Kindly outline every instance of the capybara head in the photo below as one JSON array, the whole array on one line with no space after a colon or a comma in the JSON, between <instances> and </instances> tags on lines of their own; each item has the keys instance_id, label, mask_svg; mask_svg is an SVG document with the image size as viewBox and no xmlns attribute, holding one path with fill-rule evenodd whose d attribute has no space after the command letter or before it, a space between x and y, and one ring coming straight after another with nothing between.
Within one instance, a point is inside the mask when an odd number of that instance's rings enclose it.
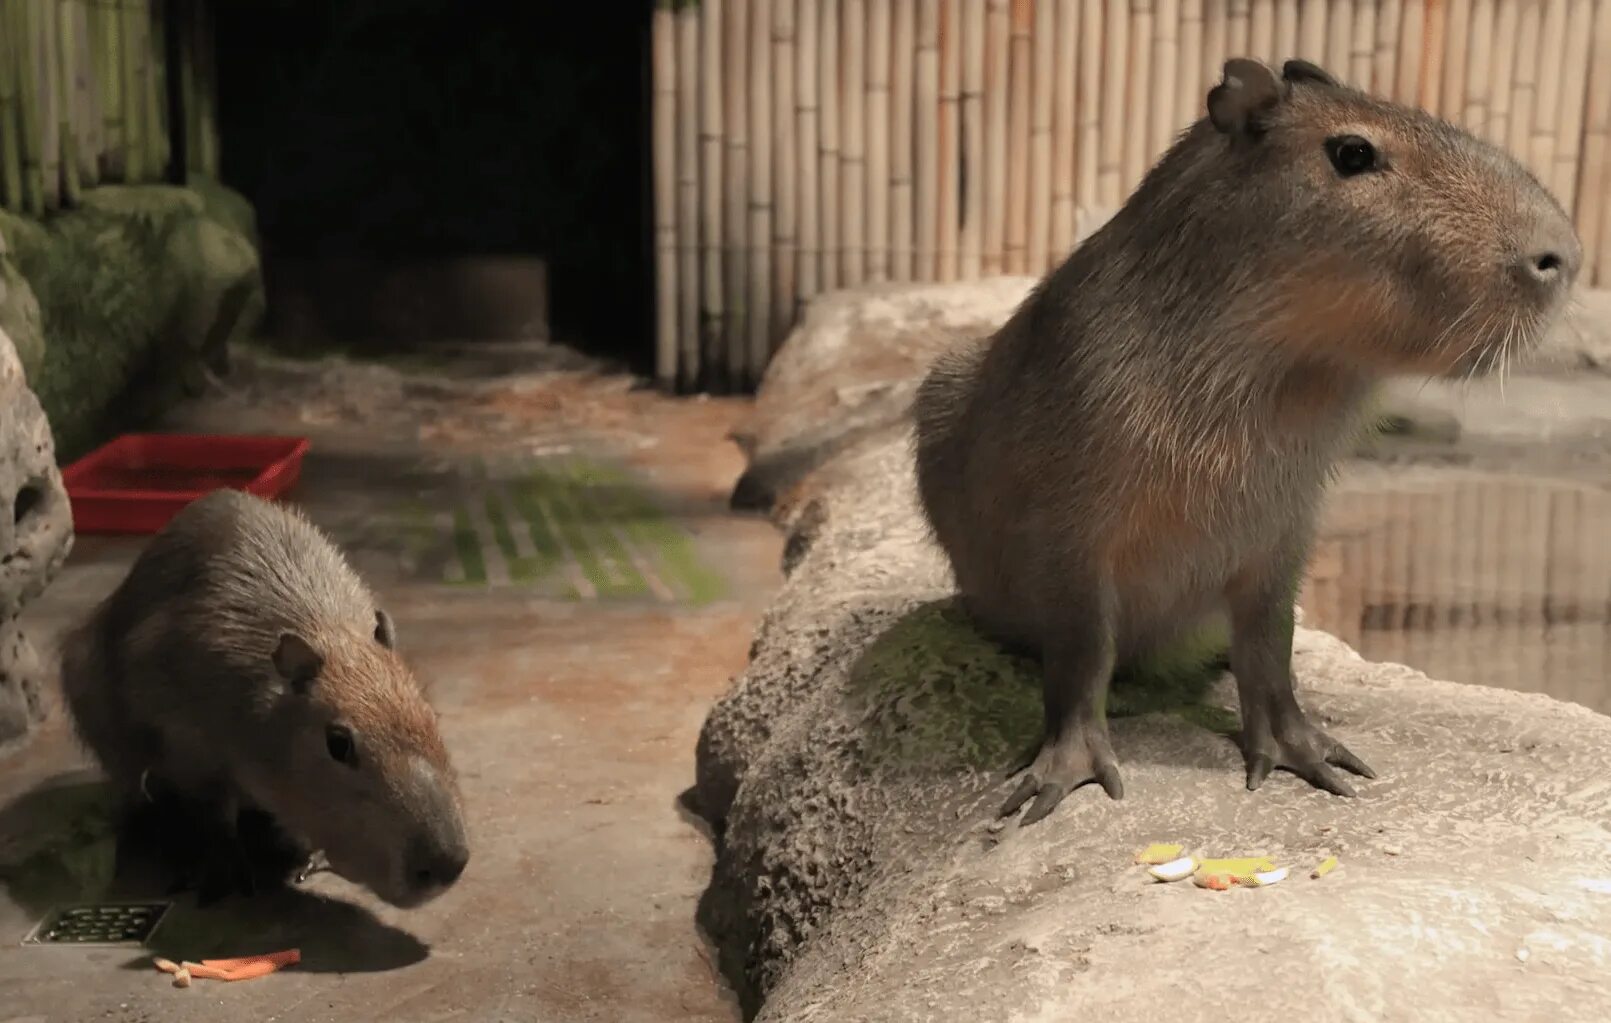
<instances>
[{"instance_id":1,"label":"capybara head","mask_svg":"<svg viewBox=\"0 0 1611 1023\"><path fill-rule=\"evenodd\" d=\"M373 891L388 903L405 908L423 904L455 884L467 864L469 852L456 775L440 734L437 715L395 647L395 630L387 613L378 610L371 635L340 626L311 633L283 632L272 653L273 675L283 683L268 716L264 747L252 762L270 769L252 771L251 789L280 823L312 849L323 850L332 871Z\"/></svg>"},{"instance_id":2,"label":"capybara head","mask_svg":"<svg viewBox=\"0 0 1611 1023\"><path fill-rule=\"evenodd\" d=\"M1195 273L1211 280L1234 315L1218 326L1304 357L1370 373L1464 376L1491 371L1537 343L1564 307L1582 260L1581 244L1560 205L1520 163L1498 148L1428 114L1366 95L1306 61L1287 61L1279 75L1258 60L1234 59L1224 64L1223 79L1207 96L1207 116L1192 128L1143 183L1153 247L1166 246L1202 257Z\"/></svg>"}]
</instances>

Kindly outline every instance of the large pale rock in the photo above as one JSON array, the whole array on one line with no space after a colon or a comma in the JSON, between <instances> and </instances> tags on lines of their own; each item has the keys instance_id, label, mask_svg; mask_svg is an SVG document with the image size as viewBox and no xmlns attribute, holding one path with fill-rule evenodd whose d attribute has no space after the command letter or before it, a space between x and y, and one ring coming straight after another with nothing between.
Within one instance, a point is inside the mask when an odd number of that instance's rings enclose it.
<instances>
[{"instance_id":1,"label":"large pale rock","mask_svg":"<svg viewBox=\"0 0 1611 1023\"><path fill-rule=\"evenodd\" d=\"M73 537L69 504L56 463L50 428L35 396L28 387L15 349L5 332L0 329L0 744L22 737L42 714L43 663L16 621L23 607L43 591L68 555Z\"/></svg>"},{"instance_id":2,"label":"large pale rock","mask_svg":"<svg viewBox=\"0 0 1611 1023\"><path fill-rule=\"evenodd\" d=\"M701 914L750 1010L766 1021L1135 1020L1603 1020L1611 1017L1611 766L1611 719L1545 697L1433 680L1406 667L1368 663L1331 636L1300 629L1294 660L1304 706L1380 772L1353 801L1327 796L1284 774L1248 794L1234 742L1234 683L1224 678L1201 703L1158 694L1114 693L1112 730L1127 788L1122 802L1089 788L1071 796L1051 819L1027 829L991 830L1007 764L1038 739L1040 716L1037 670L982 641L950 605L951 578L916 508L903 405L858 412L884 424L819 446L775 513L789 535L786 584L762 621L749 669L711 712L699 740L696 800L719 834L717 862ZM769 380L772 404L759 412L768 451L807 450L796 438L829 435L823 420L850 418L827 342L819 354L784 349L793 384ZM1268 854L1295 872L1278 887L1224 893L1148 882L1130 858L1149 841L1181 841L1203 855ZM909 392L920 345L898 320L905 370L889 372L888 392ZM829 308L846 335L873 320L848 298ZM877 336L859 340L854 358L876 368ZM1344 866L1318 882L1307 871L1330 853Z\"/></svg>"}]
</instances>

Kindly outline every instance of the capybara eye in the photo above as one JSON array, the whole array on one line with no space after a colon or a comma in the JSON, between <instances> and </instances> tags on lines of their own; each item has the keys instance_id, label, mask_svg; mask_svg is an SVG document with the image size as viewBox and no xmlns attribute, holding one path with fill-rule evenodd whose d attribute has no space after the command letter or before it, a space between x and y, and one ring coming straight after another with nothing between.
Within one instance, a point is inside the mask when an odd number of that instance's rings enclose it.
<instances>
[{"instance_id":1,"label":"capybara eye","mask_svg":"<svg viewBox=\"0 0 1611 1023\"><path fill-rule=\"evenodd\" d=\"M1331 161L1339 173L1346 177L1375 169L1377 165L1377 154L1373 145L1365 139L1354 135L1332 137L1326 141L1326 148Z\"/></svg>"},{"instance_id":2,"label":"capybara eye","mask_svg":"<svg viewBox=\"0 0 1611 1023\"><path fill-rule=\"evenodd\" d=\"M357 758L356 743L349 729L339 725L331 725L326 728L327 750L333 759L350 767L357 767Z\"/></svg>"}]
</instances>

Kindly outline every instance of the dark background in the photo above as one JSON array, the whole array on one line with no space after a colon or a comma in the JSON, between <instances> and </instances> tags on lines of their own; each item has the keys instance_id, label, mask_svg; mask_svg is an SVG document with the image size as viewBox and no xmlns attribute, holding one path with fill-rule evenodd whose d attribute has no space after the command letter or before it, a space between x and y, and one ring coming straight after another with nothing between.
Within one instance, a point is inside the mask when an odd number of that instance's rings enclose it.
<instances>
[{"instance_id":1,"label":"dark background","mask_svg":"<svg viewBox=\"0 0 1611 1023\"><path fill-rule=\"evenodd\" d=\"M396 257L506 254L541 255L550 261L551 319L556 339L648 369L653 357L648 58L649 0L523 0L253 0L215 4L222 178L249 198L257 208L273 303L273 267L276 257Z\"/></svg>"}]
</instances>

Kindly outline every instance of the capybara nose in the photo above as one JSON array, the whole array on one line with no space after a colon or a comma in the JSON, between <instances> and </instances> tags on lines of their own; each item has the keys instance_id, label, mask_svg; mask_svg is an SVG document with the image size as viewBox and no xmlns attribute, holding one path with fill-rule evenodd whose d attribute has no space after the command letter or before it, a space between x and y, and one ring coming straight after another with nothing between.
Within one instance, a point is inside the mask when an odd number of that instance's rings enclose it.
<instances>
[{"instance_id":1,"label":"capybara nose","mask_svg":"<svg viewBox=\"0 0 1611 1023\"><path fill-rule=\"evenodd\" d=\"M1581 244L1572 227L1564 218L1552 217L1535 232L1525 253L1514 265L1515 272L1531 286L1547 290L1570 289L1581 266L1582 256Z\"/></svg>"},{"instance_id":2,"label":"capybara nose","mask_svg":"<svg viewBox=\"0 0 1611 1023\"><path fill-rule=\"evenodd\" d=\"M469 858L468 849L462 844L456 843L446 847L431 843L421 845L411 859L411 880L414 887L422 891L448 887L454 884L463 873Z\"/></svg>"}]
</instances>

